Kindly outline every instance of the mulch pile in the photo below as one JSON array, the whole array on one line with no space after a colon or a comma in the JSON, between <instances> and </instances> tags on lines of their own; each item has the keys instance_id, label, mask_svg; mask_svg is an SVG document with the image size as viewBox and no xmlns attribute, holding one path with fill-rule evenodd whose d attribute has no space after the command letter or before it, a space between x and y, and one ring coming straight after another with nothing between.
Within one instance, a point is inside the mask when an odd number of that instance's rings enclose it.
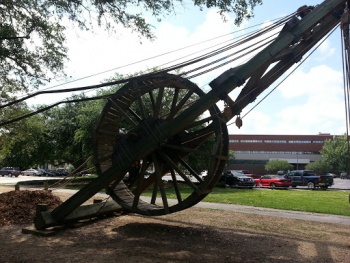
<instances>
[{"instance_id":1,"label":"mulch pile","mask_svg":"<svg viewBox=\"0 0 350 263\"><path fill-rule=\"evenodd\" d=\"M53 195L51 192L42 190L33 191L27 190L23 190L19 191L13 191L7 192L0 194L0 226L11 225L17 225L33 223L35 215L36 209L36 204L48 204L49 209L53 209L62 203L62 202L58 197Z\"/></svg>"}]
</instances>

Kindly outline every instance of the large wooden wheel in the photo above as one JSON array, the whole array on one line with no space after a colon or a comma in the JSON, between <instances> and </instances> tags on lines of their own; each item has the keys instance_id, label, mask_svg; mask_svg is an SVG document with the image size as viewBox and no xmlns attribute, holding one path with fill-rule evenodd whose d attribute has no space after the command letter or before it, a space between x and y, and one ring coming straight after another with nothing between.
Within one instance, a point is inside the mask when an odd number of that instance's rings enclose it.
<instances>
[{"instance_id":1,"label":"large wooden wheel","mask_svg":"<svg viewBox=\"0 0 350 263\"><path fill-rule=\"evenodd\" d=\"M108 186L108 194L125 209L144 215L162 215L182 210L194 205L203 199L217 183L227 160L228 152L228 134L226 124L222 119L219 109L215 106L208 109L192 123L187 125L179 132L170 136L160 143L154 137L152 130L163 124L170 122L182 112L190 107L192 103L205 94L198 86L188 80L175 75L167 74L162 74L141 79L137 79L126 84L110 98L103 111L96 129L95 144L95 162L97 171L101 175L115 165L123 166L123 172L118 175L116 180ZM146 138L156 141L155 150L146 153L138 160L125 160L125 165L119 160L117 165L112 156L126 155L130 148L139 146L140 138ZM200 173L204 166L208 173L203 178ZM127 140L128 145L124 146Z\"/></svg>"}]
</instances>

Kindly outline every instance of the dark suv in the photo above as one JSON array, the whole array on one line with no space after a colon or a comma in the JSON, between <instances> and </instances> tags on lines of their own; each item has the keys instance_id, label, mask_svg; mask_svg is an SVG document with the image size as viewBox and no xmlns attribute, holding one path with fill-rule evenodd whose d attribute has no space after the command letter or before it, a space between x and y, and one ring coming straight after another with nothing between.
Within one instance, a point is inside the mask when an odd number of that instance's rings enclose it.
<instances>
[{"instance_id":1,"label":"dark suv","mask_svg":"<svg viewBox=\"0 0 350 263\"><path fill-rule=\"evenodd\" d=\"M2 177L6 175L6 176L10 176L13 177L11 176L17 177L21 174L21 170L18 169L20 168L14 167L4 167L0 169L0 174Z\"/></svg>"},{"instance_id":2,"label":"dark suv","mask_svg":"<svg viewBox=\"0 0 350 263\"><path fill-rule=\"evenodd\" d=\"M253 188L255 184L253 177L247 176L241 171L229 170L223 173L220 179L220 181L232 187L244 187Z\"/></svg>"}]
</instances>

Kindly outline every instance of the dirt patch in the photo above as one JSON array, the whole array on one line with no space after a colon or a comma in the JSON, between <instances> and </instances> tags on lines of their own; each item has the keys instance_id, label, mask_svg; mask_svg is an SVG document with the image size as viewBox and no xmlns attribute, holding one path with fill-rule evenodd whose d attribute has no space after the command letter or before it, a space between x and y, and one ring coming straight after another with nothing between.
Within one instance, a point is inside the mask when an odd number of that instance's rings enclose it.
<instances>
[{"instance_id":1,"label":"dirt patch","mask_svg":"<svg viewBox=\"0 0 350 263\"><path fill-rule=\"evenodd\" d=\"M58 197L54 195L50 192L41 190L39 191L32 191L28 190L20 191L13 191L15 190L3 193L0 194L0 226L9 225L28 224L32 223L35 215L36 209L36 204L47 204L49 209L53 209L63 202Z\"/></svg>"},{"instance_id":2,"label":"dirt patch","mask_svg":"<svg viewBox=\"0 0 350 263\"><path fill-rule=\"evenodd\" d=\"M22 234L21 229L25 227L30 227L32 224L4 226L0 228L0 262L16 262L20 263L47 262L174 262L277 262L348 262L350 255L350 228L337 224L330 224L264 216L217 210L197 208L191 208L178 213L157 217L146 217L133 214L129 214L78 224L59 232L55 236L45 237ZM61 200L67 197L60 195Z\"/></svg>"}]
</instances>

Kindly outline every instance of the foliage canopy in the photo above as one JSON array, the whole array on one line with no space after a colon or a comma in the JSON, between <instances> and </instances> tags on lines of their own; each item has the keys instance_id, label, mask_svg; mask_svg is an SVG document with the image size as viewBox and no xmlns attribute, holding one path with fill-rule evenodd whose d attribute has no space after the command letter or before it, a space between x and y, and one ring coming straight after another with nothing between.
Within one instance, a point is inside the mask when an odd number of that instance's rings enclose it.
<instances>
[{"instance_id":1,"label":"foliage canopy","mask_svg":"<svg viewBox=\"0 0 350 263\"><path fill-rule=\"evenodd\" d=\"M271 160L267 162L265 166L265 170L270 173L277 173L277 171L287 171L293 169L293 165L289 163L285 160Z\"/></svg>"},{"instance_id":2,"label":"foliage canopy","mask_svg":"<svg viewBox=\"0 0 350 263\"><path fill-rule=\"evenodd\" d=\"M305 169L309 170L313 170L315 173L320 175L325 174L328 172L332 171L332 166L325 160L318 160L314 162L312 162L310 163L305 166Z\"/></svg>"},{"instance_id":3,"label":"foliage canopy","mask_svg":"<svg viewBox=\"0 0 350 263\"><path fill-rule=\"evenodd\" d=\"M346 135L342 135L344 136L336 136L331 140L326 140L323 147L321 151L320 151L324 160L329 164L333 172L338 173L340 173L344 171L349 171L349 143Z\"/></svg>"}]
</instances>

